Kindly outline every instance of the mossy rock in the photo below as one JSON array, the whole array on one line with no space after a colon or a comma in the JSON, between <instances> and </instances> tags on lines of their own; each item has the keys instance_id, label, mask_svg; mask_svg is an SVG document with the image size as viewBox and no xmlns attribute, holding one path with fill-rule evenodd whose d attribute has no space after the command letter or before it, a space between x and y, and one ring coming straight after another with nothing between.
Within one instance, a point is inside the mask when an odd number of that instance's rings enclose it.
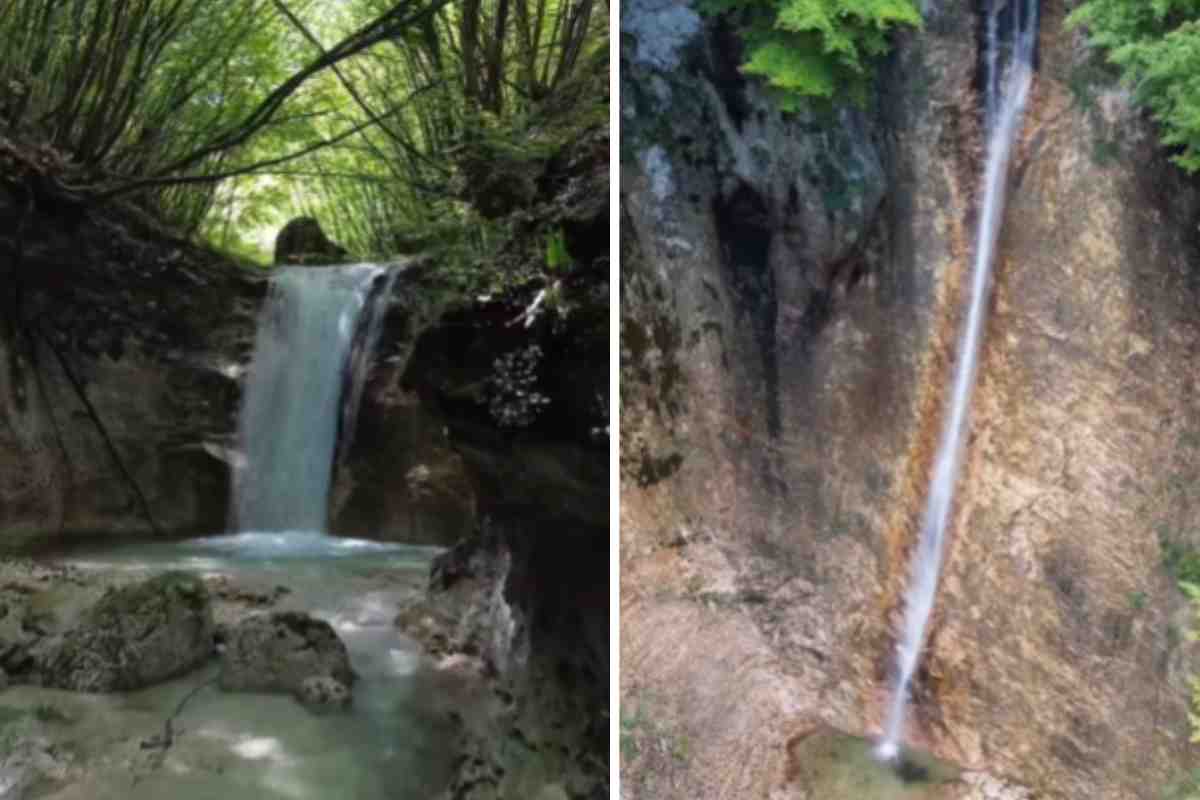
<instances>
[{"instance_id":1,"label":"mossy rock","mask_svg":"<svg viewBox=\"0 0 1200 800\"><path fill-rule=\"evenodd\" d=\"M179 676L205 662L213 653L213 616L208 592L200 578L183 573L171 572L140 582L108 590L96 601L72 614L69 608L51 616L63 626L36 646L33 656L43 686L91 692L127 691L142 688Z\"/></svg>"}]
</instances>

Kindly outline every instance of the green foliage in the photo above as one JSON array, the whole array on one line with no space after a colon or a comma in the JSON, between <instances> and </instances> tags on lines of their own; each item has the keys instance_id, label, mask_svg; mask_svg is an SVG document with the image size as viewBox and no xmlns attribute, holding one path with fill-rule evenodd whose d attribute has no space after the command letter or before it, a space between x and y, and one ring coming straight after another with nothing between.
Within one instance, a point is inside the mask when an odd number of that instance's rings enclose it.
<instances>
[{"instance_id":1,"label":"green foliage","mask_svg":"<svg viewBox=\"0 0 1200 800\"><path fill-rule=\"evenodd\" d=\"M1194 0L1087 0L1070 14L1067 21L1070 27L1087 27L1092 45L1104 51L1109 62L1119 68L1123 82L1134 89L1135 100L1148 108L1161 127L1163 144L1179 149L1173 160L1190 173L1200 170L1200 84L1194 78L1200 71L1200 4Z\"/></svg>"},{"instance_id":2,"label":"green foliage","mask_svg":"<svg viewBox=\"0 0 1200 800\"><path fill-rule=\"evenodd\" d=\"M642 704L637 704L632 714L622 713L619 738L623 764L628 764L638 758L657 758L678 762L686 762L689 756L690 747L687 739L672 734L661 721L654 719L646 706Z\"/></svg>"},{"instance_id":3,"label":"green foliage","mask_svg":"<svg viewBox=\"0 0 1200 800\"><path fill-rule=\"evenodd\" d=\"M1170 539L1160 531L1159 535L1163 566L1174 579L1182 584L1193 584L1200 585L1200 551L1193 547Z\"/></svg>"},{"instance_id":4,"label":"green foliage","mask_svg":"<svg viewBox=\"0 0 1200 800\"><path fill-rule=\"evenodd\" d=\"M1164 791L1161 800L1200 800L1200 769L1196 769L1183 775L1171 783Z\"/></svg>"},{"instance_id":5,"label":"green foliage","mask_svg":"<svg viewBox=\"0 0 1200 800\"><path fill-rule=\"evenodd\" d=\"M1191 743L1200 743L1200 676L1191 675L1191 710L1189 714L1192 730ZM1184 582L1181 587L1191 602L1195 619L1200 619L1200 585ZM1188 792L1178 793L1173 797L1188 798L1200 798L1200 780L1190 780ZM1188 631L1187 638L1191 641L1195 641L1200 638L1198 631L1194 627ZM1200 771L1190 776L1194 779L1200 778Z\"/></svg>"},{"instance_id":6,"label":"green foliage","mask_svg":"<svg viewBox=\"0 0 1200 800\"><path fill-rule=\"evenodd\" d=\"M897 27L921 28L923 20L913 0L701 0L700 9L709 14L728 13L738 25L746 45L748 57L742 68L746 73L761 76L778 91L781 104L785 110L796 110L806 100L833 101L844 94L860 105L865 104L874 62L889 50L889 33Z\"/></svg>"},{"instance_id":7,"label":"green foliage","mask_svg":"<svg viewBox=\"0 0 1200 800\"><path fill-rule=\"evenodd\" d=\"M548 271L552 273L562 272L570 268L572 260L567 250L564 233L561 226L546 235L546 266Z\"/></svg>"},{"instance_id":8,"label":"green foliage","mask_svg":"<svg viewBox=\"0 0 1200 800\"><path fill-rule=\"evenodd\" d=\"M1129 594L1128 598L1130 606L1133 610L1140 610L1145 607L1147 600L1147 594L1143 591L1137 591Z\"/></svg>"}]
</instances>

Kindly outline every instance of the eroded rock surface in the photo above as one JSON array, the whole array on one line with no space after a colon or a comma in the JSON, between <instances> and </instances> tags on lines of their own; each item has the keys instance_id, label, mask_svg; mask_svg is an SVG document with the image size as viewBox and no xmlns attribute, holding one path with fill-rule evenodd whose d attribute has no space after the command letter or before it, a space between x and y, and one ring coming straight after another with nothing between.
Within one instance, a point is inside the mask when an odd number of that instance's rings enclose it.
<instances>
[{"instance_id":1,"label":"eroded rock surface","mask_svg":"<svg viewBox=\"0 0 1200 800\"><path fill-rule=\"evenodd\" d=\"M213 653L213 621L208 593L200 578L180 573L170 573L149 580L108 590L92 605L82 610L74 620L56 620L66 628L43 640L31 651L43 685L82 691L109 691L138 689L179 675L206 661ZM59 608L50 613L69 615L71 610Z\"/></svg>"},{"instance_id":2,"label":"eroded rock surface","mask_svg":"<svg viewBox=\"0 0 1200 800\"><path fill-rule=\"evenodd\" d=\"M255 313L267 285L259 276L161 230L135 216L38 213L0 185L0 292L4 322L0 331L0 443L0 550L49 545L65 537L211 533L225 527L240 375L253 343Z\"/></svg>"},{"instance_id":3,"label":"eroded rock surface","mask_svg":"<svg viewBox=\"0 0 1200 800\"><path fill-rule=\"evenodd\" d=\"M0 634L0 649L16 680L52 687L91 692L107 692L137 689L173 678L203 664L213 653L213 620L208 594L200 579L179 573L172 573L121 586L103 586L97 582L65 583L27 592L18 590L9 597Z\"/></svg>"},{"instance_id":4,"label":"eroded rock surface","mask_svg":"<svg viewBox=\"0 0 1200 800\"><path fill-rule=\"evenodd\" d=\"M327 678L341 685L348 695L355 678L345 646L329 623L299 612L278 612L270 614L253 616L244 620L230 630L222 653L219 686L226 691L252 691L293 693L302 699L308 696L317 696L322 688L333 690L331 685L311 685L305 690L306 681L313 678Z\"/></svg>"},{"instance_id":5,"label":"eroded rock surface","mask_svg":"<svg viewBox=\"0 0 1200 800\"><path fill-rule=\"evenodd\" d=\"M601 603L606 597L602 581L589 564L603 553L584 554L564 543L561 548L548 548L545 542L528 541L529 532L493 526L436 559L427 595L403 608L396 624L440 657L447 673L484 676L492 699L482 712L462 718L455 775L446 800L491 800L532 797L597 798L605 794L608 780L602 754L607 740L607 715L602 713L607 689L607 652Z\"/></svg>"}]
</instances>

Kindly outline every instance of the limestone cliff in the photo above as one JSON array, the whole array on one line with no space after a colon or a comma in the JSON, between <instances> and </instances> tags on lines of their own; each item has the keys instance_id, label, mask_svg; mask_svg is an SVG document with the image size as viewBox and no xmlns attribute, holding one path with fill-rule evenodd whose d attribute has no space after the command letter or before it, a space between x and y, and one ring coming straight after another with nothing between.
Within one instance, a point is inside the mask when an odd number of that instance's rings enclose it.
<instances>
[{"instance_id":1,"label":"limestone cliff","mask_svg":"<svg viewBox=\"0 0 1200 800\"><path fill-rule=\"evenodd\" d=\"M904 35L882 70L871 110L832 117L782 116L736 73L736 44L721 26L702 22L685 3L637 0L622 7L622 710L627 748L623 777L632 797L808 798L801 742L823 724L862 736L880 732L894 639L961 315L978 195L981 140L976 85L980 18L965 4L932 4L924 32ZM1187 545L1197 459L1191 360L1200 335L1194 221L1200 194L1169 165L1150 128L1063 22L1064 2L1044 2L1039 73L1016 158L967 456L930 640L915 692L914 741L968 772L941 797L1153 798L1197 760L1188 747L1187 676L1197 663L1180 633L1189 625L1186 603L1163 566L1163 541Z\"/></svg>"}]
</instances>

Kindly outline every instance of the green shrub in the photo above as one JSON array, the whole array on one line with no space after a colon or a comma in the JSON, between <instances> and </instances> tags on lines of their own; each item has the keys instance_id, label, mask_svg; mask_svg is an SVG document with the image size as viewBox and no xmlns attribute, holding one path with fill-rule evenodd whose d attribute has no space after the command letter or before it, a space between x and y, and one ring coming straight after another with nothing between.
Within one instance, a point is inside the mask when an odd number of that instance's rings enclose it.
<instances>
[{"instance_id":1,"label":"green shrub","mask_svg":"<svg viewBox=\"0 0 1200 800\"><path fill-rule=\"evenodd\" d=\"M1173 160L1190 173L1200 169L1200 84L1194 78L1200 71L1200 5L1193 0L1087 0L1070 14L1067 21L1068 27L1087 27L1092 45L1104 51L1108 60L1120 69L1122 81L1133 89L1135 100L1149 110L1162 129L1162 140L1165 145L1179 149Z\"/></svg>"},{"instance_id":2,"label":"green shrub","mask_svg":"<svg viewBox=\"0 0 1200 800\"><path fill-rule=\"evenodd\" d=\"M1159 535L1162 552L1162 562L1165 569L1180 583L1200 585L1200 552L1189 545L1170 540L1160 531Z\"/></svg>"},{"instance_id":3,"label":"green shrub","mask_svg":"<svg viewBox=\"0 0 1200 800\"><path fill-rule=\"evenodd\" d=\"M865 105L873 61L888 51L888 34L898 26L921 27L922 18L913 0L700 0L700 10L709 14L728 14L738 27L746 45L747 59L742 68L745 73L762 77L777 90L784 110L797 110L806 98L833 101L835 97L847 96L860 105Z\"/></svg>"}]
</instances>

